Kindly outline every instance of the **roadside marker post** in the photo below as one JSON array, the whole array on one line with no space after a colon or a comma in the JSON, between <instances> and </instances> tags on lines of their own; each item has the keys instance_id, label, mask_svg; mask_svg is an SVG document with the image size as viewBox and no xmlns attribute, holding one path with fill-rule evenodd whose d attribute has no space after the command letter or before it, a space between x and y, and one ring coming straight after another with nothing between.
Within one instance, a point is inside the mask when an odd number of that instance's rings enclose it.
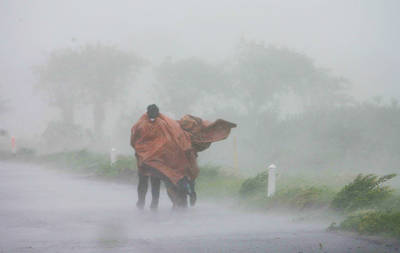
<instances>
[{"instance_id":1,"label":"roadside marker post","mask_svg":"<svg viewBox=\"0 0 400 253\"><path fill-rule=\"evenodd\" d=\"M111 166L113 166L117 160L117 152L115 148L111 148L110 155L110 162Z\"/></svg>"},{"instance_id":2,"label":"roadside marker post","mask_svg":"<svg viewBox=\"0 0 400 253\"><path fill-rule=\"evenodd\" d=\"M268 168L268 190L267 197L271 197L275 194L276 188L276 166L273 164L271 164Z\"/></svg>"},{"instance_id":3,"label":"roadside marker post","mask_svg":"<svg viewBox=\"0 0 400 253\"><path fill-rule=\"evenodd\" d=\"M16 147L16 140L14 136L12 136L11 139L11 151L13 155L16 155L17 148Z\"/></svg>"}]
</instances>

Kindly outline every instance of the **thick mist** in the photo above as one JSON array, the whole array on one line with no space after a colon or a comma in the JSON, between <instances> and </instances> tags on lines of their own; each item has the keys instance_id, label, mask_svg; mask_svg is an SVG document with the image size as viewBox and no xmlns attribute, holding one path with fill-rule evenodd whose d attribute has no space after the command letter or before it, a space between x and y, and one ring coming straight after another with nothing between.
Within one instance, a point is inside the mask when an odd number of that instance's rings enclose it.
<instances>
[{"instance_id":1,"label":"thick mist","mask_svg":"<svg viewBox=\"0 0 400 253\"><path fill-rule=\"evenodd\" d=\"M399 64L399 54L395 47L399 41L399 34L397 30L396 1L377 2L373 1L338 1L327 3L316 1L297 2L253 1L219 1L215 3L200 3L193 1L176 1L165 3L148 3L129 1L114 3L107 1L30 2L26 1L2 1L0 30L3 37L0 47L1 59L1 103L7 106L1 115L1 127L37 149L50 150L85 146L106 151L113 145L124 153L131 151L127 143L130 127L143 112L147 104L158 103L164 112L178 119L188 112L208 119L225 118L239 124L237 135L240 167L256 171L273 162L278 162L287 167L336 167L343 156L353 156L353 150L360 153L360 147L374 143L368 136L376 134L375 130L363 130L365 125L378 124L374 129L391 128L383 121L375 119L383 114L364 115L360 126L350 127L352 118L348 113L360 115L356 110L364 110L359 103L378 103L394 106L400 94L397 84L399 80L395 67ZM58 77L48 78L46 89L39 69L47 67L55 53L70 50L75 54L84 53L83 48L97 45L113 48L121 54L132 54L139 63L133 74L114 73L122 86L108 87L99 83L108 77L87 80L88 72L82 71L74 80L76 87L65 85L65 91L76 90L75 95L65 94L71 100L64 103L64 110L74 107L73 122L66 119L61 107L54 104L55 94L48 89L54 88ZM66 143L57 148L45 142L43 136L51 124L55 127L61 122L73 123L88 135L82 145ZM233 139L224 142L215 144L215 149L202 155L201 161L233 166ZM342 105L357 107L343 109L343 113L333 112L339 118L322 126L308 114L318 108L327 113ZM353 159L361 161L363 156L395 159L392 147L387 151L366 151ZM339 140L348 134L354 139L352 147ZM102 97L96 99L90 89L109 94L111 98ZM365 164L341 161L346 168L354 167L361 168ZM348 133L348 128L366 133L364 138ZM246 49L256 58L243 59ZM86 63L95 65L97 60L88 56ZM60 66L60 73L71 76L64 66ZM308 136L316 128L320 127L321 134ZM316 150L325 150L333 147L322 157ZM308 150L310 154L301 154L294 150ZM304 117L301 124L292 117ZM383 138L394 139L385 131ZM392 168L394 161L383 165ZM119 66L130 67L121 60ZM322 76L309 74L313 71L319 72ZM333 134L334 123L339 125ZM317 86L321 88L321 92L315 92ZM299 124L303 127L295 129L295 124ZM337 143L328 146L329 140ZM171 78L172 73L180 78ZM82 57L80 64L86 65ZM344 146L346 151L338 151ZM333 161L325 163L318 160Z\"/></svg>"},{"instance_id":2,"label":"thick mist","mask_svg":"<svg viewBox=\"0 0 400 253\"><path fill-rule=\"evenodd\" d=\"M345 0L329 1L312 0L302 1L211 1L175 0L162 2L87 0L53 1L1 0L0 5L0 192L0 252L230 252L398 252L400 231L400 178L396 177L400 162L400 75L397 69L400 63L399 1ZM151 176L145 176L137 165L131 142L131 129L150 104L157 104L161 113L179 121L187 113L212 122L220 118L238 125L224 133L225 140L208 144L182 133L188 145L177 156L171 148L167 159L192 161L170 174L181 173L173 180L155 164ZM380 238L361 237L340 231L397 237L396 243L385 243ZM161 199L158 207L159 182L161 177ZM235 126L222 120L222 128ZM147 191L147 203L140 194Z\"/></svg>"}]
</instances>

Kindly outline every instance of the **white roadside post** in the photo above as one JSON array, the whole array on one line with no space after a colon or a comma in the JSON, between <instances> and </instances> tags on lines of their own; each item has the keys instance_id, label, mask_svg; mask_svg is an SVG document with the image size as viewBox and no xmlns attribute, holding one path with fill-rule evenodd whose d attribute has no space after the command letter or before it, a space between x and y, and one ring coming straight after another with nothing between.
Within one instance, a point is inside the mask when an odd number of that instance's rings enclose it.
<instances>
[{"instance_id":1,"label":"white roadside post","mask_svg":"<svg viewBox=\"0 0 400 253\"><path fill-rule=\"evenodd\" d=\"M268 168L268 191L267 195L268 197L272 197L275 193L276 187L276 166L273 164L271 164Z\"/></svg>"},{"instance_id":2,"label":"white roadside post","mask_svg":"<svg viewBox=\"0 0 400 253\"><path fill-rule=\"evenodd\" d=\"M115 164L114 163L117 161L117 153L115 148L111 148L110 155L110 162L111 166Z\"/></svg>"}]
</instances>

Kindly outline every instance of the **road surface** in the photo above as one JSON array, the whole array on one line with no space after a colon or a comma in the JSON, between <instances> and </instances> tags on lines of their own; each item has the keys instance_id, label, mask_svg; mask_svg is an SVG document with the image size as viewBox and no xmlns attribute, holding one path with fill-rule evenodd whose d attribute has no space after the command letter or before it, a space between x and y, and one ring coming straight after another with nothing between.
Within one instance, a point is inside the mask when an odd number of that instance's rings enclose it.
<instances>
[{"instance_id":1,"label":"road surface","mask_svg":"<svg viewBox=\"0 0 400 253\"><path fill-rule=\"evenodd\" d=\"M0 161L0 252L38 252L42 253L71 252L202 252L326 252L399 252L397 246L383 244L341 234L324 232L329 223L292 222L292 218L243 212L205 202L200 199L197 206L184 212L172 212L166 195L162 195L161 208L157 213L149 210L139 211L135 209L136 191L134 186L91 180L82 176L59 173L54 170L44 169L37 165L19 164Z\"/></svg>"}]
</instances>

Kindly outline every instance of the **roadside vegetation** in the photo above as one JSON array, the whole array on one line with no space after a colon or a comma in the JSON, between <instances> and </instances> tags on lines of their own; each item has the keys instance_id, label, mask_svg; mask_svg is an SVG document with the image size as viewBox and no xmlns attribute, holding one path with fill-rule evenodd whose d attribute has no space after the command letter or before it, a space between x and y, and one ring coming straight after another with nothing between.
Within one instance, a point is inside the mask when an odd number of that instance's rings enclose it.
<instances>
[{"instance_id":1,"label":"roadside vegetation","mask_svg":"<svg viewBox=\"0 0 400 253\"><path fill-rule=\"evenodd\" d=\"M378 207L382 202L391 197L393 193L393 189L388 186L384 186L383 183L395 177L395 174L391 174L379 177L379 176L372 174L365 175L359 174L351 183L347 185L341 190L336 195L331 204L331 207L335 210L346 213L362 209Z\"/></svg>"},{"instance_id":2,"label":"roadside vegetation","mask_svg":"<svg viewBox=\"0 0 400 253\"><path fill-rule=\"evenodd\" d=\"M305 180L303 175L287 175L278 177L279 182L274 196L267 198L268 173L266 171L258 174L254 177L246 179L241 186L239 191L240 203L245 206L255 207L265 209L279 209L302 210L307 210L323 208L329 205L330 202L333 198L335 193L332 186L321 185L317 185Z\"/></svg>"},{"instance_id":3,"label":"roadside vegetation","mask_svg":"<svg viewBox=\"0 0 400 253\"><path fill-rule=\"evenodd\" d=\"M115 180L125 182L137 182L137 171L136 162L133 156L121 155L117 156L117 161L112 165L108 154L92 152L84 149L84 150L64 152L43 155L35 159L38 163L48 164L57 166L73 172L82 172L102 179ZM196 183L196 189L200 198L219 199L226 197L234 198L237 194L241 185L243 178L223 172L219 166L209 165L205 165L200 168L200 173Z\"/></svg>"},{"instance_id":4,"label":"roadside vegetation","mask_svg":"<svg viewBox=\"0 0 400 253\"><path fill-rule=\"evenodd\" d=\"M227 173L218 166L208 164L200 167L200 173L196 181L196 190L198 193L199 198L215 199L230 198L235 198L237 195L241 185L244 179L241 177Z\"/></svg>"},{"instance_id":5,"label":"roadside vegetation","mask_svg":"<svg viewBox=\"0 0 400 253\"><path fill-rule=\"evenodd\" d=\"M329 173L325 174L325 178L313 179L308 182L301 176L291 177L289 176L278 178L279 182L276 193L273 197L267 198L267 192L268 172L262 172L253 177L244 180L239 190L240 202L244 205L266 210L277 209L283 209L295 211L302 211L319 209L324 212L332 212L344 218L339 224L333 223L328 230L343 230L357 232L361 234L376 235L388 235L400 238L400 197L399 193L385 183L394 178L397 174L391 174L380 176L373 174L369 174L365 175L361 174L357 175L354 180L342 187L338 187L343 179L329 180ZM319 185L314 182L320 182Z\"/></svg>"},{"instance_id":6,"label":"roadside vegetation","mask_svg":"<svg viewBox=\"0 0 400 253\"><path fill-rule=\"evenodd\" d=\"M332 224L328 230L343 230L357 232L361 234L373 235L376 234L394 236L400 238L400 194L390 187L382 184L396 176L395 174L389 174L381 177L371 174L365 175L359 174L352 182L348 184L340 191L336 194L331 204L332 209L336 210L347 217L338 225Z\"/></svg>"},{"instance_id":7,"label":"roadside vegetation","mask_svg":"<svg viewBox=\"0 0 400 253\"><path fill-rule=\"evenodd\" d=\"M85 150L78 150L80 151L59 152L61 153L49 154L40 156L36 161L43 163L57 166L71 171L87 173L92 176L104 179L132 182L136 182L136 163L133 157L129 156L121 155L117 157L117 161L112 165L108 154L97 153Z\"/></svg>"},{"instance_id":8,"label":"roadside vegetation","mask_svg":"<svg viewBox=\"0 0 400 253\"><path fill-rule=\"evenodd\" d=\"M350 231L354 231L363 234L368 234L366 235L375 234L387 235L400 238L400 210L395 211L375 210L368 210L351 214L339 225L339 229Z\"/></svg>"}]
</instances>

